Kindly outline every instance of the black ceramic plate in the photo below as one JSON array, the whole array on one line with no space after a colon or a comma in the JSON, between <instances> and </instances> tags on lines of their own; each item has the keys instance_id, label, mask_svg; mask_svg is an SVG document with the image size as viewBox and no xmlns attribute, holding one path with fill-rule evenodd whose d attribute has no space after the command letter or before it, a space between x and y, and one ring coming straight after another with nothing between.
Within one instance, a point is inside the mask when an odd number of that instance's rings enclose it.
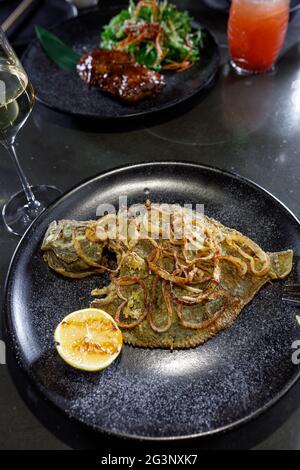
<instances>
[{"instance_id":1,"label":"black ceramic plate","mask_svg":"<svg viewBox=\"0 0 300 470\"><path fill-rule=\"evenodd\" d=\"M185 203L204 203L206 214L243 232L271 251L292 248L300 255L300 224L285 207L262 189L241 178L219 170L193 164L175 163L149 163L136 165L111 171L82 184L64 196L43 214L38 219L24 236L15 254L7 281L6 302L6 319L9 336L19 362L45 396L67 414L98 430L108 433L145 438L171 438L201 436L230 428L262 412L282 396L299 377L299 366L292 364L292 343L299 338L300 331L295 318L297 312L295 308L280 301L285 281L267 285L243 311L234 325L202 346L188 350L151 350L124 346L122 353L113 365L101 373L92 374L74 370L61 360L54 347L53 334L56 326L67 313L90 305L90 292L97 284L97 278L82 280L66 280L49 271L42 259L39 249L48 224L53 220L65 218L94 219L97 206L101 203L111 203L117 207L119 195L127 195L129 204L143 202L150 197L154 202ZM295 266L294 279L299 277Z\"/></svg>"},{"instance_id":2,"label":"black ceramic plate","mask_svg":"<svg viewBox=\"0 0 300 470\"><path fill-rule=\"evenodd\" d=\"M50 108L76 116L101 119L108 119L131 118L147 115L167 109L191 99L208 88L211 84L217 73L219 65L219 57L218 48L211 34L205 29L204 47L199 63L186 72L165 74L166 80L166 86L161 94L152 99L145 100L134 105L127 105L95 89L89 89L86 84L82 82L77 74L63 71L56 66L46 55L38 41L34 41L24 54L23 61L25 67L34 86L38 100ZM103 26L120 10L120 6L104 6L98 10L82 15L63 24L53 30L64 42L81 53L99 46L100 32Z\"/></svg>"}]
</instances>

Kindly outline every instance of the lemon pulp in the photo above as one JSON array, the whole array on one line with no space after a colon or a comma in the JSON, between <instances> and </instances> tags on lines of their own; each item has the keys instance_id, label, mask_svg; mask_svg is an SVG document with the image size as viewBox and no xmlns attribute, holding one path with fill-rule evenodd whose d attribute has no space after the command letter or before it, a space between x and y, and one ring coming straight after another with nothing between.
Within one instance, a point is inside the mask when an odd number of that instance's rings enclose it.
<instances>
[{"instance_id":1,"label":"lemon pulp","mask_svg":"<svg viewBox=\"0 0 300 470\"><path fill-rule=\"evenodd\" d=\"M56 347L59 354L69 365L82 370L91 371L98 371L107 367L116 359L120 352L122 347L122 334L113 318L103 310L97 309L85 309L68 314L59 324L56 329L54 336Z\"/></svg>"}]
</instances>

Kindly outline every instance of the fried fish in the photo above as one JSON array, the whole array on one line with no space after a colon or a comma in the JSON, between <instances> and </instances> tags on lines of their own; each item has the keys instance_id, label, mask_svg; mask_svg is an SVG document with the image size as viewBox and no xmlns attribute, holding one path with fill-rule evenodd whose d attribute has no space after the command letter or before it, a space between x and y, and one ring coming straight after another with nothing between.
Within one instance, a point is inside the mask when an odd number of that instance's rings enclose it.
<instances>
[{"instance_id":1,"label":"fried fish","mask_svg":"<svg viewBox=\"0 0 300 470\"><path fill-rule=\"evenodd\" d=\"M96 222L61 221L50 226L43 242L44 257L50 268L65 276L81 278L107 271L110 275L110 285L92 291L93 300L91 306L105 309L115 320L122 330L125 343L140 347L177 349L194 347L203 343L232 324L244 307L266 283L287 277L293 268L293 251L289 250L276 253L265 253L255 242L233 229L229 228L210 218L203 216L198 220L190 218L182 237L175 237L176 220L184 220L185 209L170 206L171 228L167 238L162 237L163 227L163 216L167 211L148 204L145 217L133 216L134 229L129 236L127 221L125 238L114 239L98 234ZM158 236L153 239L148 228L155 229ZM114 268L108 263L113 253L115 257ZM158 213L158 218L152 217L153 211Z\"/></svg>"}]
</instances>

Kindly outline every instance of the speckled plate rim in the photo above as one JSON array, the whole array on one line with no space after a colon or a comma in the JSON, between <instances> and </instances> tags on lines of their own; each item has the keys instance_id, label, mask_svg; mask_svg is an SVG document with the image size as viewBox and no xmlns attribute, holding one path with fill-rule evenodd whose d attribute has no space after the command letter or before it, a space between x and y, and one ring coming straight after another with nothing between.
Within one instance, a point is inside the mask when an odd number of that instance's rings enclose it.
<instances>
[{"instance_id":1,"label":"speckled plate rim","mask_svg":"<svg viewBox=\"0 0 300 470\"><path fill-rule=\"evenodd\" d=\"M114 122L123 121L132 121L144 117L153 116L165 112L189 102L211 86L218 77L221 59L219 47L214 35L206 28L204 26L203 31L207 35L208 35L214 46L215 65L213 73L202 84L197 91L194 90L189 93L182 99L172 103L165 105L153 110L136 112L135 114L124 114L120 116L103 117L83 114L79 112L69 112L64 109L58 104L54 106L38 96L38 93L35 97L38 103L53 111L55 111L74 118L79 118L94 121ZM62 27L66 24L73 22L92 14L92 11L88 11L80 15L64 21L48 29L50 31L55 31L58 26ZM38 39L33 39L26 48L21 58L22 65L25 61L27 56L33 47L35 47L39 43ZM200 26L200 22L196 22Z\"/></svg>"},{"instance_id":2,"label":"speckled plate rim","mask_svg":"<svg viewBox=\"0 0 300 470\"><path fill-rule=\"evenodd\" d=\"M247 178L235 173L213 166L186 161L160 161L156 162L144 162L120 166L107 171L102 172L93 177L87 178L82 181L65 193L55 201L41 214L37 218L27 230L19 242L12 257L6 278L4 292L4 305L3 309L4 313L3 323L4 337L8 345L16 355L19 353L17 342L12 323L9 307L11 296L10 288L13 278L14 269L17 264L17 257L22 246L27 243L27 238L30 232L35 230L42 218L46 216L49 212L79 189L101 178L118 174L125 170L153 166L165 166L170 165L179 167L183 166L200 170L208 171L229 177L263 193L268 199L276 203L280 209L298 225L300 238L300 221L286 205L270 192L258 184ZM95 426L89 425L82 419L73 416L69 416L64 409L52 401L47 394L47 389L37 382L30 370L20 358L18 365L45 399L54 406L61 411L66 418L73 420L98 433L113 437L131 440L136 440L148 442L169 442L193 440L214 436L233 430L255 419L264 413L276 404L279 400L285 396L288 392L296 383L300 377L300 368L279 392L263 406L243 418L226 425L207 432L195 433L189 435L156 437L143 436L136 434L121 433L99 428Z\"/></svg>"}]
</instances>

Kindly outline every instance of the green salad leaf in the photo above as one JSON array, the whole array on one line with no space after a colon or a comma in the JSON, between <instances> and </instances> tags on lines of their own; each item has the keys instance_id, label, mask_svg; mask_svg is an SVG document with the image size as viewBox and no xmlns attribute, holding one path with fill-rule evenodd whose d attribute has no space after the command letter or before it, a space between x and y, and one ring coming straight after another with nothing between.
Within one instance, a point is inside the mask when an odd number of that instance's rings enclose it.
<instances>
[{"instance_id":1,"label":"green salad leaf","mask_svg":"<svg viewBox=\"0 0 300 470\"><path fill-rule=\"evenodd\" d=\"M100 47L107 49L117 49L132 53L139 64L158 70L165 69L176 70L185 70L200 60L200 53L203 46L203 34L201 29L193 29L193 17L186 11L181 11L167 0L142 0L138 2L130 0L128 8L123 10L111 20L109 24L104 27L101 36Z\"/></svg>"}]
</instances>

